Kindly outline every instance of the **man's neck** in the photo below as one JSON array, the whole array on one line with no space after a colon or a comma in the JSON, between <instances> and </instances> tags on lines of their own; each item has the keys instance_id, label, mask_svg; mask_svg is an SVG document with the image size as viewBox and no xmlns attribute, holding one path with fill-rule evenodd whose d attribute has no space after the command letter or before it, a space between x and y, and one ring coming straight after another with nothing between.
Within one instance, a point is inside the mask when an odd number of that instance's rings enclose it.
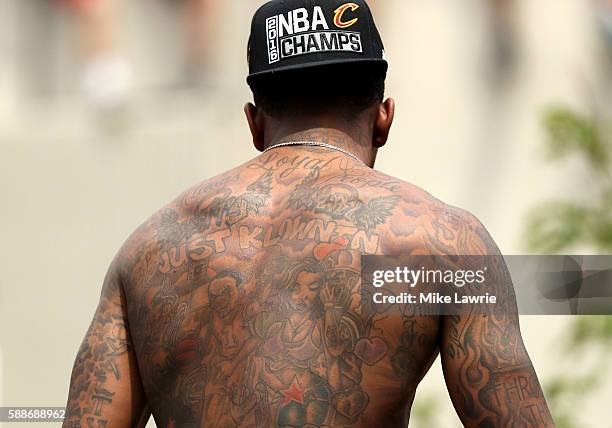
<instances>
[{"instance_id":1,"label":"man's neck","mask_svg":"<svg viewBox=\"0 0 612 428\"><path fill-rule=\"evenodd\" d=\"M369 167L373 167L375 156L371 147L371 142L369 145L364 141L358 141L357 139L345 132L334 128L311 128L292 132L278 133L283 136L274 138L265 143L265 149L271 148L280 144L287 143L307 142L324 144L342 149L352 154Z\"/></svg>"}]
</instances>

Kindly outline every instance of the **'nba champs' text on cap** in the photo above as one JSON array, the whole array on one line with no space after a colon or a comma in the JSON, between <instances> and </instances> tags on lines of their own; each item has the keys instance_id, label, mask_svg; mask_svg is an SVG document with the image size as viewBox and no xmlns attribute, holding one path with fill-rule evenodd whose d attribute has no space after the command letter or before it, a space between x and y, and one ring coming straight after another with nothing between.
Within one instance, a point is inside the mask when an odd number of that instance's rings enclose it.
<instances>
[{"instance_id":1,"label":"'nba champs' text on cap","mask_svg":"<svg viewBox=\"0 0 612 428\"><path fill-rule=\"evenodd\" d=\"M249 75L247 79L249 83L255 78L277 72L338 63L363 62L370 62L379 64L386 69L387 65L382 41L369 8L364 0L356 0L352 2L333 0L273 0L264 5L254 14L248 48Z\"/></svg>"}]
</instances>

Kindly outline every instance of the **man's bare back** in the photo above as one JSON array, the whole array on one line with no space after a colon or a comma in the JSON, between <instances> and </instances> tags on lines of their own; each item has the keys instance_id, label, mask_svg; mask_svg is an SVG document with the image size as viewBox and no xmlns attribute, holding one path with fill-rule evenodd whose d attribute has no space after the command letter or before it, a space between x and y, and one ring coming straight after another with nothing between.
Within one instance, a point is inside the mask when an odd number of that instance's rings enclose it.
<instances>
[{"instance_id":1,"label":"man's bare back","mask_svg":"<svg viewBox=\"0 0 612 428\"><path fill-rule=\"evenodd\" d=\"M65 426L135 426L152 412L159 427L340 427L406 427L416 388L441 350L449 391L459 414L466 426L553 426L536 377L521 341L516 313L497 319L477 317L407 317L399 310L367 315L360 310L361 254L498 254L485 229L469 214L439 202L420 189L363 166L341 153L319 148L291 147L273 149L244 165L190 189L151 218L128 241L115 260L105 283L100 306L80 351L74 370Z\"/></svg>"}]
</instances>

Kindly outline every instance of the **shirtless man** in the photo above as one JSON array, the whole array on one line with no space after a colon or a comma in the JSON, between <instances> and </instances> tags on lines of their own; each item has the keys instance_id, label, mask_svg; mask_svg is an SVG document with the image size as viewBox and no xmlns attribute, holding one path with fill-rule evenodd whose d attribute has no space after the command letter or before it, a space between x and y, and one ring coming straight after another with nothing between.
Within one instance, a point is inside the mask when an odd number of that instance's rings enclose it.
<instances>
[{"instance_id":1,"label":"shirtless man","mask_svg":"<svg viewBox=\"0 0 612 428\"><path fill-rule=\"evenodd\" d=\"M290 0L267 3L255 14L249 46L250 83L256 104L247 104L245 110L255 147L264 153L247 163L191 188L154 215L129 238L114 260L104 283L99 306L79 352L73 371L64 427L141 427L152 413L159 427L406 427L416 388L440 353L449 392L460 419L469 427L554 427L537 378L522 342L515 303L507 312L494 315L416 316L400 310L382 313L363 311L361 295L361 256L405 254L496 255L500 253L482 225L471 214L446 205L416 187L372 169L378 150L386 144L394 116L394 100L382 101L387 66L380 38L366 3L360 2ZM497 294L514 295L500 285Z\"/></svg>"}]
</instances>

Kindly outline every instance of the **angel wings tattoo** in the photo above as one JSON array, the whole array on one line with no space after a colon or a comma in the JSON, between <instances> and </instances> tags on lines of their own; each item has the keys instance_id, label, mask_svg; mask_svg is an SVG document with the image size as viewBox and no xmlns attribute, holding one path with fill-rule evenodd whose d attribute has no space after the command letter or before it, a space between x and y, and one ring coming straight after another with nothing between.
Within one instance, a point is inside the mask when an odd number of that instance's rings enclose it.
<instances>
[{"instance_id":1,"label":"angel wings tattoo","mask_svg":"<svg viewBox=\"0 0 612 428\"><path fill-rule=\"evenodd\" d=\"M362 201L356 187L343 183L333 183L319 182L320 170L316 167L296 188L289 198L288 204L289 208L306 210L318 214L326 214L334 220L347 220L353 222L358 228L368 231L384 224L400 200L400 196L386 196L373 198L366 202Z\"/></svg>"}]
</instances>

